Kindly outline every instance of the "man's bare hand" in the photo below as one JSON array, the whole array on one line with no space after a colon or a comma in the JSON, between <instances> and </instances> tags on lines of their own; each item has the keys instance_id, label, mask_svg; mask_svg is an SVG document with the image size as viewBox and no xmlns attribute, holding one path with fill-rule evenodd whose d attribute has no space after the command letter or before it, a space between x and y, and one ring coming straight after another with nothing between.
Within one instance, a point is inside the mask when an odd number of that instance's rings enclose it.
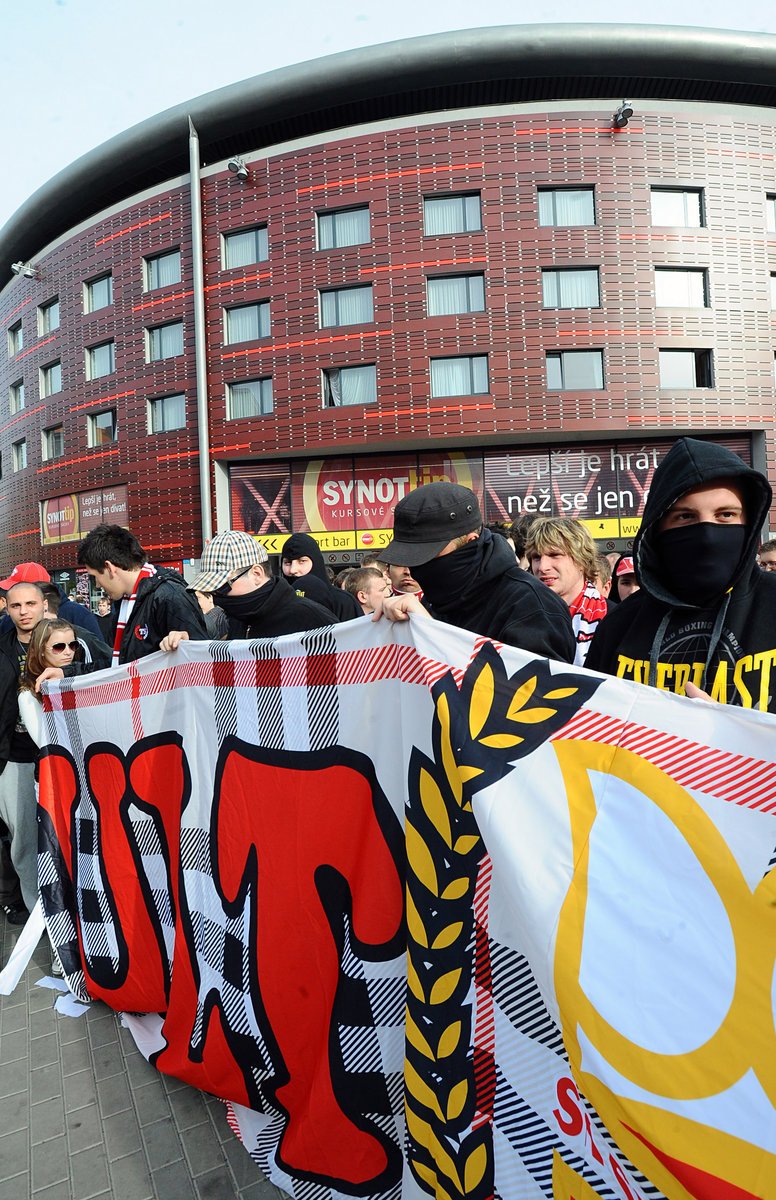
<instances>
[{"instance_id":1,"label":"man's bare hand","mask_svg":"<svg viewBox=\"0 0 776 1200\"><path fill-rule=\"evenodd\" d=\"M398 596L384 597L378 597L372 619L375 622L383 616L390 621L394 622L407 621L411 613L429 617L428 613L414 594L407 593Z\"/></svg>"},{"instance_id":2,"label":"man's bare hand","mask_svg":"<svg viewBox=\"0 0 776 1200\"><path fill-rule=\"evenodd\" d=\"M164 637L160 643L160 650L165 651L173 651L177 649L182 641L189 640L189 635L187 631L172 630Z\"/></svg>"},{"instance_id":3,"label":"man's bare hand","mask_svg":"<svg viewBox=\"0 0 776 1200\"><path fill-rule=\"evenodd\" d=\"M711 695L701 689L693 683L689 681L685 684L685 694L690 698L702 699L713 703L715 702L711 696Z\"/></svg>"},{"instance_id":4,"label":"man's bare hand","mask_svg":"<svg viewBox=\"0 0 776 1200\"><path fill-rule=\"evenodd\" d=\"M35 691L40 693L41 684L49 680L59 680L64 678L64 672L61 668L55 667L46 667L37 678L35 685Z\"/></svg>"}]
</instances>

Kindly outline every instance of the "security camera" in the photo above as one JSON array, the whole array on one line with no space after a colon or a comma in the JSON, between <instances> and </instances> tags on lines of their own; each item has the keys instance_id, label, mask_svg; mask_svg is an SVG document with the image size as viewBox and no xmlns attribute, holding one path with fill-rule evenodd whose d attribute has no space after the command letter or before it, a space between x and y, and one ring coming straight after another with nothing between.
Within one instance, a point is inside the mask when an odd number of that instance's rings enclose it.
<instances>
[{"instance_id":1,"label":"security camera","mask_svg":"<svg viewBox=\"0 0 776 1200\"><path fill-rule=\"evenodd\" d=\"M241 181L246 181L249 177L249 171L241 157L236 156L229 160L227 165L229 170Z\"/></svg>"},{"instance_id":2,"label":"security camera","mask_svg":"<svg viewBox=\"0 0 776 1200\"><path fill-rule=\"evenodd\" d=\"M27 263L26 263L21 260L11 264L11 271L17 275L22 275L27 278L31 279L36 277L36 269L28 263Z\"/></svg>"},{"instance_id":3,"label":"security camera","mask_svg":"<svg viewBox=\"0 0 776 1200\"><path fill-rule=\"evenodd\" d=\"M620 106L613 115L612 120L613 128L620 129L625 128L628 124L630 119L633 115L633 108L627 100L624 100Z\"/></svg>"}]
</instances>

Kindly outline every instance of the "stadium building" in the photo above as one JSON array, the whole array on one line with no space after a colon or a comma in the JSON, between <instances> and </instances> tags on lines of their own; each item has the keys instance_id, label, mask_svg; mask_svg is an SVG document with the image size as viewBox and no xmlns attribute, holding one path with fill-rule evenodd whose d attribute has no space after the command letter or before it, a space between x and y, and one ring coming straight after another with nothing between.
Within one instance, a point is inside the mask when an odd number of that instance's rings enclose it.
<instances>
[{"instance_id":1,"label":"stadium building","mask_svg":"<svg viewBox=\"0 0 776 1200\"><path fill-rule=\"evenodd\" d=\"M776 261L776 37L647 26L559 25L491 28L419 38L331 56L237 83L149 119L78 160L35 193L0 232L0 304L7 343L0 364L0 511L3 570L32 558L59 570L73 566L76 542L101 520L130 524L155 561L179 564L196 557L213 529L247 529L276 554L290 530L311 530L332 562L349 563L388 540L393 504L413 485L443 476L468 483L482 496L488 521L551 512L580 516L606 547L624 547L635 533L652 472L675 435L688 433L725 442L762 470L774 465Z\"/></svg>"}]
</instances>

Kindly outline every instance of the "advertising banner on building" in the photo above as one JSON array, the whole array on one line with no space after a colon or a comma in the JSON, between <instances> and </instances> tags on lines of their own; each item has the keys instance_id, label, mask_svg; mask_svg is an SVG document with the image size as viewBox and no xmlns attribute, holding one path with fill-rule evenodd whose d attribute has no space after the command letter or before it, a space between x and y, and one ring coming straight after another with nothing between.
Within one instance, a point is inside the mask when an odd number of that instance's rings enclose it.
<instances>
[{"instance_id":1,"label":"advertising banner on building","mask_svg":"<svg viewBox=\"0 0 776 1200\"><path fill-rule=\"evenodd\" d=\"M632 539L638 530L655 469L672 444L669 440L478 451L324 458L287 463L259 463L230 468L232 527L246 530L261 540L270 554L279 554L286 537L293 531L309 532L327 553L339 553L378 549L390 541L395 504L411 489L434 480L459 482L471 488L481 501L486 522L499 521L509 523L524 515L569 516L583 521L597 541ZM720 437L713 440L732 449L751 465L751 446L748 437Z\"/></svg>"},{"instance_id":2,"label":"advertising banner on building","mask_svg":"<svg viewBox=\"0 0 776 1200\"><path fill-rule=\"evenodd\" d=\"M43 545L48 545L81 540L90 530L103 523L128 526L128 490L125 484L112 487L52 498L42 501L40 506L41 520L41 540Z\"/></svg>"},{"instance_id":3,"label":"advertising banner on building","mask_svg":"<svg viewBox=\"0 0 776 1200\"><path fill-rule=\"evenodd\" d=\"M43 707L47 741L40 761L39 878L48 927L72 990L121 1011L156 1068L228 1101L231 1121L258 1167L283 1191L302 1200L439 1200L661 1200L770 1200L776 1175L773 982L776 939L776 721L772 716L682 698L527 655L420 616L399 627L365 620L268 641L182 643L181 651L53 685Z\"/></svg>"}]
</instances>

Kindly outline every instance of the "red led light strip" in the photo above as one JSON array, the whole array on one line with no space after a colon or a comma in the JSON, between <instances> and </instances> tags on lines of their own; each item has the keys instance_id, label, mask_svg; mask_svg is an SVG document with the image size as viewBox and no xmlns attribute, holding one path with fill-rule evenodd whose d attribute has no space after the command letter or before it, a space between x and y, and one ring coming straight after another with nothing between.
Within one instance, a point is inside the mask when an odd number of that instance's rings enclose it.
<instances>
[{"instance_id":1,"label":"red led light strip","mask_svg":"<svg viewBox=\"0 0 776 1200\"><path fill-rule=\"evenodd\" d=\"M169 218L172 216L172 212L168 211L159 215L137 223L119 230L96 241L94 246L99 246L142 228Z\"/></svg>"},{"instance_id":2,"label":"red led light strip","mask_svg":"<svg viewBox=\"0 0 776 1200\"><path fill-rule=\"evenodd\" d=\"M381 180L393 179L439 173L451 173L485 168L483 162L471 162L473 163L439 165L423 168L414 168L380 173L338 180L327 183L297 189L298 196L339 187L348 187L363 183L375 182Z\"/></svg>"},{"instance_id":3,"label":"red led light strip","mask_svg":"<svg viewBox=\"0 0 776 1200\"><path fill-rule=\"evenodd\" d=\"M89 462L99 458L118 454L120 449L116 448L111 450L93 453L88 455L70 459L58 459L49 466L38 468L36 474L44 473L53 470L59 469L63 466L67 465L71 465L83 462Z\"/></svg>"},{"instance_id":4,"label":"red led light strip","mask_svg":"<svg viewBox=\"0 0 776 1200\"><path fill-rule=\"evenodd\" d=\"M229 359L245 355L263 354L269 352L275 352L287 349L296 349L309 346L326 345L370 337L391 336L392 330L375 330L345 335L340 335L314 339L308 339L280 344L275 344L239 351L235 351L223 354L223 359Z\"/></svg>"},{"instance_id":5,"label":"red led light strip","mask_svg":"<svg viewBox=\"0 0 776 1200\"><path fill-rule=\"evenodd\" d=\"M75 412L101 404L109 403L111 401L136 395L135 390L131 390L98 398L79 405L73 406L68 411Z\"/></svg>"},{"instance_id":6,"label":"red led light strip","mask_svg":"<svg viewBox=\"0 0 776 1200\"><path fill-rule=\"evenodd\" d=\"M484 263L488 261L486 256L467 257L450 259L439 259L399 264L391 264L382 266L364 267L361 271L361 275L380 272L389 272L413 269L425 269L450 265L454 266L479 263Z\"/></svg>"},{"instance_id":7,"label":"red led light strip","mask_svg":"<svg viewBox=\"0 0 776 1200\"><path fill-rule=\"evenodd\" d=\"M45 405L40 405L37 407L29 410L25 409L6 423L4 426L0 427L0 432L3 432L11 426L21 420L36 413L43 411L45 409Z\"/></svg>"},{"instance_id":8,"label":"red led light strip","mask_svg":"<svg viewBox=\"0 0 776 1200\"><path fill-rule=\"evenodd\" d=\"M45 339L36 343L15 356L15 360L19 360L25 357L29 354L57 339L55 334Z\"/></svg>"}]
</instances>

